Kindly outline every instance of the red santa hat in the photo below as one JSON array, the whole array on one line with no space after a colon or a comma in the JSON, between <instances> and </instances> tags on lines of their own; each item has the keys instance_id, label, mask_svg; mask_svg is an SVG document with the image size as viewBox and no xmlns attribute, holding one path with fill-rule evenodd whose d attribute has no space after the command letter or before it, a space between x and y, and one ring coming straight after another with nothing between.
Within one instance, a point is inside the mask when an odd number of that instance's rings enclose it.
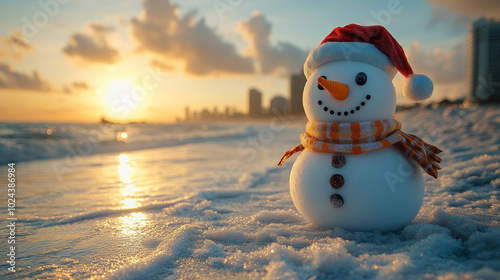
<instances>
[{"instance_id":1,"label":"red santa hat","mask_svg":"<svg viewBox=\"0 0 500 280\"><path fill-rule=\"evenodd\" d=\"M362 26L354 24L350 24L343 27L337 27L323 40L319 46L311 50L304 64L304 72L307 79L319 66L329 62L342 61L359 61L371 64L384 70L392 79L398 70L406 79L403 89L403 94L409 99L416 102L425 100L431 96L433 89L433 83L427 76L420 74L414 74L412 69L408 62L403 49L387 30L383 27L378 25L372 26Z\"/></svg>"}]
</instances>

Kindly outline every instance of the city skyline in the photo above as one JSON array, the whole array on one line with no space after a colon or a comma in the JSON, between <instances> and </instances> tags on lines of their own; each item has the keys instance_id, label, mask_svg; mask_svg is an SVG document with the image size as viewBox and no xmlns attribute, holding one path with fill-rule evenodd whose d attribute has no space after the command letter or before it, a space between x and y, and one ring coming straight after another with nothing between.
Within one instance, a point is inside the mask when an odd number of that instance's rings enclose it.
<instances>
[{"instance_id":1,"label":"city skyline","mask_svg":"<svg viewBox=\"0 0 500 280\"><path fill-rule=\"evenodd\" d=\"M211 111L209 107L204 107L197 110L193 110L188 106L185 107L185 113L183 118L178 116L175 122L193 122L216 121L251 120L273 117L277 114L303 115L303 112L298 114L292 113L289 107L290 100L279 94L274 95L269 101L269 106L262 106L262 92L255 88L250 88L248 92L247 101L248 99L246 111L240 111L234 106L224 105L220 106L225 110L222 112L218 112L219 106L214 106ZM259 95L252 103L252 95Z\"/></svg>"},{"instance_id":2,"label":"city skyline","mask_svg":"<svg viewBox=\"0 0 500 280\"><path fill-rule=\"evenodd\" d=\"M306 81L304 74L302 73L299 74L292 74L289 78L289 91L288 93L289 99L280 94L276 94L269 99L269 104L267 108L263 105L262 91L254 87L248 88L247 99L247 109L246 114L237 110L235 106L231 109L231 107L225 104L225 114L218 114L216 105L212 114L207 107L192 112L190 115L191 109L188 105L185 108L184 122L197 121L237 120L246 119L256 119L274 116L276 114L288 114L298 116L306 115L303 108L303 91ZM176 122L182 121L181 117L177 117Z\"/></svg>"}]
</instances>

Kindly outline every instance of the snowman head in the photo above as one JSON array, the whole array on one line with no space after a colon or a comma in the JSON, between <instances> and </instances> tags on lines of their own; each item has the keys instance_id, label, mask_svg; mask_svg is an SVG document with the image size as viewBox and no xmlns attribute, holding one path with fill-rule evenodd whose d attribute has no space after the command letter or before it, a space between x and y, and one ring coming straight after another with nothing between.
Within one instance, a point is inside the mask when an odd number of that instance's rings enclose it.
<instances>
[{"instance_id":1,"label":"snowman head","mask_svg":"<svg viewBox=\"0 0 500 280\"><path fill-rule=\"evenodd\" d=\"M353 122L372 121L391 118L395 112L396 104L396 98L395 89L392 83L391 78L386 72L379 68L367 63L356 61L340 61L336 62L329 62L318 67L310 76L304 88L303 102L306 115L309 120L323 122Z\"/></svg>"},{"instance_id":2,"label":"snowman head","mask_svg":"<svg viewBox=\"0 0 500 280\"><path fill-rule=\"evenodd\" d=\"M304 109L309 120L324 122L352 122L371 121L391 118L395 112L396 102L395 91L392 80L398 71L407 78L403 90L403 94L412 101L419 102L430 97L433 90L433 84L429 78L420 74L414 74L409 64L402 48L383 26L362 26L351 24L346 26L336 28L323 40L319 46L311 50L304 65L304 73L307 79L303 97Z\"/></svg>"}]
</instances>

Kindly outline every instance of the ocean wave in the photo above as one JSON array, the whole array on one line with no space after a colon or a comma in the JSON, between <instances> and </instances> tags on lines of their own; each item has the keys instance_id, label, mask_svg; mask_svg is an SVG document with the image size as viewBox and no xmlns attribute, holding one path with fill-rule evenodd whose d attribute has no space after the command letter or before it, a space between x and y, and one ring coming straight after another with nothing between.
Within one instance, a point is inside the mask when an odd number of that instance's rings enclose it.
<instances>
[{"instance_id":1,"label":"ocean wave","mask_svg":"<svg viewBox=\"0 0 500 280\"><path fill-rule=\"evenodd\" d=\"M174 146L196 143L229 141L254 135L257 131L251 125L233 124L220 125L184 124L159 125L149 124L131 124L127 125L115 124L58 124L0 123L0 163L18 162L57 158L75 154L82 156L105 153Z\"/></svg>"}]
</instances>

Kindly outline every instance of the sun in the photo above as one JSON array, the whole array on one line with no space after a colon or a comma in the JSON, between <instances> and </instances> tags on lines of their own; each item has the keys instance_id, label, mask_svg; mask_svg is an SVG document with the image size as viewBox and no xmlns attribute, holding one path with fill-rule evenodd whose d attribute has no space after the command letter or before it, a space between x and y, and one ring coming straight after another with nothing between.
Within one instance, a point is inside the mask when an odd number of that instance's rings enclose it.
<instances>
[{"instance_id":1,"label":"sun","mask_svg":"<svg viewBox=\"0 0 500 280\"><path fill-rule=\"evenodd\" d=\"M104 101L109 110L108 114L116 118L125 118L130 117L139 106L142 101L139 94L137 89L130 81L122 79L123 80L116 80L110 83L109 84L106 89L106 93L104 97Z\"/></svg>"}]
</instances>

